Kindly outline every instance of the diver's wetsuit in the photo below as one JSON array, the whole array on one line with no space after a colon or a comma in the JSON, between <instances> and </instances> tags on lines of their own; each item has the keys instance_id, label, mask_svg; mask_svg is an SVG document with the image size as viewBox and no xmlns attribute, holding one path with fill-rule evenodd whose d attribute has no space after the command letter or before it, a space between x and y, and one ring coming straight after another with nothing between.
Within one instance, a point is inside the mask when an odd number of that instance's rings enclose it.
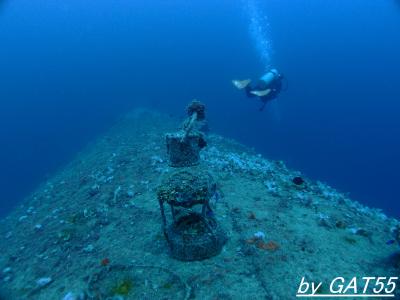
<instances>
[{"instance_id":1,"label":"diver's wetsuit","mask_svg":"<svg viewBox=\"0 0 400 300\"><path fill-rule=\"evenodd\" d=\"M282 89L282 77L280 77L275 80L269 85L266 84L263 80L259 80L256 84L257 85L251 85L251 83L247 86L246 86L245 90L247 97L251 98L254 97L258 97L258 96L251 93L253 91L260 91L268 89L272 89L271 90L266 96L260 96L259 98L263 104L259 111L262 111L265 107L267 102L268 102L274 99L278 96Z\"/></svg>"}]
</instances>

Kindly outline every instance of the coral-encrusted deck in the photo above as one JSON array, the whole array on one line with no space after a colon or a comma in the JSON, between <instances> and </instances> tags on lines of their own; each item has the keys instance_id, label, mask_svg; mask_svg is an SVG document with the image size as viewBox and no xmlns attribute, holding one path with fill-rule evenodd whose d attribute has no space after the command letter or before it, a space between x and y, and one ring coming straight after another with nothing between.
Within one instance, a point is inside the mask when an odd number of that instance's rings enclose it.
<instances>
[{"instance_id":1,"label":"coral-encrusted deck","mask_svg":"<svg viewBox=\"0 0 400 300\"><path fill-rule=\"evenodd\" d=\"M208 147L201 152L202 159L217 180L221 197L217 204L217 218L229 234L229 239L220 255L204 261L182 262L170 258L161 230L161 220L156 192L163 174L170 171L166 159L164 134L175 130L179 123L175 119L141 109L128 115L80 154L66 167L43 184L0 224L0 293L4 299L96 299L96 290L130 299L294 299L301 278L328 283L336 276L390 276L398 273L394 254L398 249L398 244L386 245L386 241L392 238L392 230L399 222L388 218L378 210L366 208L324 184L306 179L302 185L294 184L293 178L302 174L287 169L283 162L269 161L234 141L215 135L208 136ZM323 286L319 293L326 293L328 286Z\"/></svg>"}]
</instances>

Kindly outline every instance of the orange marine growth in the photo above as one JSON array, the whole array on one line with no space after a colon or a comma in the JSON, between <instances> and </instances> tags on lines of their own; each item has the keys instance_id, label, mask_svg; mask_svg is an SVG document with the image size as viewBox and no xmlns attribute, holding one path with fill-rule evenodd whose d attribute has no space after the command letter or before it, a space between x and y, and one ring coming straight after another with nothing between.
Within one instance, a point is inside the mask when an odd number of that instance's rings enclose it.
<instances>
[{"instance_id":1,"label":"orange marine growth","mask_svg":"<svg viewBox=\"0 0 400 300\"><path fill-rule=\"evenodd\" d=\"M102 259L100 264L102 265L100 266L105 266L109 265L110 261L109 258L104 258L105 259Z\"/></svg>"},{"instance_id":2,"label":"orange marine growth","mask_svg":"<svg viewBox=\"0 0 400 300\"><path fill-rule=\"evenodd\" d=\"M273 251L275 251L280 248L279 244L273 241L270 241L266 243L262 241L258 241L257 245L256 243L257 248L264 250Z\"/></svg>"}]
</instances>

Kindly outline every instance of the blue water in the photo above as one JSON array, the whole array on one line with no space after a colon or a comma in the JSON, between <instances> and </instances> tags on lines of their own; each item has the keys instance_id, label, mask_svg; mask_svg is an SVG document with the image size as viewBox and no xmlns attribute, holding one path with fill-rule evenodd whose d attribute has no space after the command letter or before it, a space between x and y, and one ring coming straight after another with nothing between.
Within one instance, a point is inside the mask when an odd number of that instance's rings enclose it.
<instances>
[{"instance_id":1,"label":"blue water","mask_svg":"<svg viewBox=\"0 0 400 300\"><path fill-rule=\"evenodd\" d=\"M209 118L214 131L236 139L252 147L269 158L284 160L289 167L301 170L306 176L326 182L364 204L384 208L389 215L400 216L398 185L400 165L400 3L396 0L316 0L166 1L90 1L74 0L0 1L0 166L1 214L7 213L41 182L73 158L80 149L103 132L121 115L132 108L145 106L182 117L185 105L194 97L207 104ZM277 67L288 78L289 88L262 113L258 112L260 104L232 88L231 78L258 78L269 67Z\"/></svg>"}]
</instances>

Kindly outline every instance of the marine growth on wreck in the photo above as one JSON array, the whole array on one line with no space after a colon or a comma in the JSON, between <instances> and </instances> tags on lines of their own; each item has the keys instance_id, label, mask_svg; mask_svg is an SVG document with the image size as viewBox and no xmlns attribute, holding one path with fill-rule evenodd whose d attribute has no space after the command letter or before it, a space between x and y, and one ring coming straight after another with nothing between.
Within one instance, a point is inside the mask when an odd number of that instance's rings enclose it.
<instances>
[{"instance_id":1,"label":"marine growth on wreck","mask_svg":"<svg viewBox=\"0 0 400 300\"><path fill-rule=\"evenodd\" d=\"M148 110L135 110L128 114L105 134L79 154L73 161L41 185L12 213L0 222L0 291L2 299L293 299L305 282L321 282L314 294L327 294L331 280L340 275L349 281L355 274L397 276L400 263L396 245L399 241L399 222L376 209L364 206L324 183L311 180L297 171L288 169L282 161L271 161L233 140L208 132L204 104L195 100L187 107L187 116L182 126L176 119ZM346 293L355 294L351 288Z\"/></svg>"}]
</instances>

